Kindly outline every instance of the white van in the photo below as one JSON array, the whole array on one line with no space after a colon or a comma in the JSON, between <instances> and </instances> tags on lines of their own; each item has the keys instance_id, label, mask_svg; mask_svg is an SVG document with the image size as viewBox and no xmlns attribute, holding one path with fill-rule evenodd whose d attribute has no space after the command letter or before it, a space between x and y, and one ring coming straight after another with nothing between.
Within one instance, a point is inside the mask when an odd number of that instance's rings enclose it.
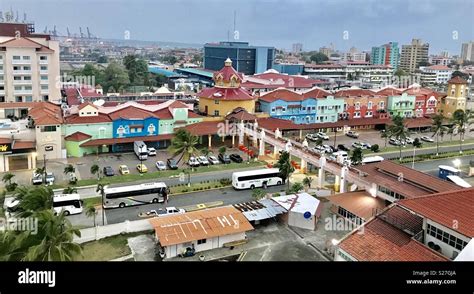
<instances>
[{"instance_id":1,"label":"white van","mask_svg":"<svg viewBox=\"0 0 474 294\"><path fill-rule=\"evenodd\" d=\"M339 163L342 164L346 163L349 161L349 157L347 152L345 151L338 151L331 154L330 159L334 160Z\"/></svg>"}]
</instances>

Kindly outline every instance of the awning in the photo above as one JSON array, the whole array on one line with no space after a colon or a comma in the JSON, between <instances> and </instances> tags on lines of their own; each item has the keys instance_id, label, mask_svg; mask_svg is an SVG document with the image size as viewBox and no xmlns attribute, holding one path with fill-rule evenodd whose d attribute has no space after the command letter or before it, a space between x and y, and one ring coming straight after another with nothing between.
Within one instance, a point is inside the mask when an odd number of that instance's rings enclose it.
<instances>
[{"instance_id":1,"label":"awning","mask_svg":"<svg viewBox=\"0 0 474 294\"><path fill-rule=\"evenodd\" d=\"M106 145L108 146L116 144L127 143L132 143L136 141L151 142L156 142L166 140L171 140L174 136L174 134L162 134L164 135L146 136L133 137L121 138L97 139L90 140L81 144L80 147L90 147Z\"/></svg>"}]
</instances>

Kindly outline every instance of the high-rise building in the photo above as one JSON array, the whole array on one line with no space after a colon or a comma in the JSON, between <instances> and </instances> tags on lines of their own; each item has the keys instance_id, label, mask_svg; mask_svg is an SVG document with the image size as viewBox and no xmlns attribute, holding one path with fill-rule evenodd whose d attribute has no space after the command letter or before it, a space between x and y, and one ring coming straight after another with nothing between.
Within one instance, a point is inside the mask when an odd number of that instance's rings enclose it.
<instances>
[{"instance_id":1,"label":"high-rise building","mask_svg":"<svg viewBox=\"0 0 474 294\"><path fill-rule=\"evenodd\" d=\"M399 59L399 48L397 42L389 42L389 43L382 45L378 47L372 47L371 56L370 60L372 65L384 65L391 66L395 71L398 67Z\"/></svg>"},{"instance_id":2,"label":"high-rise building","mask_svg":"<svg viewBox=\"0 0 474 294\"><path fill-rule=\"evenodd\" d=\"M407 72L412 72L419 67L421 62L428 62L428 58L429 44L427 43L423 43L421 39L413 39L410 45L402 45L402 48L400 60L400 67Z\"/></svg>"},{"instance_id":3,"label":"high-rise building","mask_svg":"<svg viewBox=\"0 0 474 294\"><path fill-rule=\"evenodd\" d=\"M292 52L296 54L301 53L303 50L303 44L299 43L296 43L292 45Z\"/></svg>"},{"instance_id":4,"label":"high-rise building","mask_svg":"<svg viewBox=\"0 0 474 294\"><path fill-rule=\"evenodd\" d=\"M326 47L321 47L320 49L319 47L319 52L325 55L329 58L334 51L332 48Z\"/></svg>"},{"instance_id":5,"label":"high-rise building","mask_svg":"<svg viewBox=\"0 0 474 294\"><path fill-rule=\"evenodd\" d=\"M248 42L221 42L219 43L208 43L204 45L204 67L205 69L217 71L223 68L225 61L229 58L233 60L235 69L239 72L248 75L252 75L258 73L262 73L273 67L275 55L275 47L255 46L250 46Z\"/></svg>"},{"instance_id":6,"label":"high-rise building","mask_svg":"<svg viewBox=\"0 0 474 294\"><path fill-rule=\"evenodd\" d=\"M474 41L470 41L470 42L462 44L461 55L461 59L465 61L474 61Z\"/></svg>"},{"instance_id":7,"label":"high-rise building","mask_svg":"<svg viewBox=\"0 0 474 294\"><path fill-rule=\"evenodd\" d=\"M49 101L59 103L61 98L58 80L60 76L59 67L59 43L50 39L49 35L34 34L34 30L31 25L22 23L0 23L0 103L9 102L28 102Z\"/></svg>"}]
</instances>

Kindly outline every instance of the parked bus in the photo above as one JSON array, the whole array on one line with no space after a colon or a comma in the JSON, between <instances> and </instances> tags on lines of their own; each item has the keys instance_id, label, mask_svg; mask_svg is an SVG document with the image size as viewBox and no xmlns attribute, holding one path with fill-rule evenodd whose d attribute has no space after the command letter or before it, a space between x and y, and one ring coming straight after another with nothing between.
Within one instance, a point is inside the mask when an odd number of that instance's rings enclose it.
<instances>
[{"instance_id":1,"label":"parked bus","mask_svg":"<svg viewBox=\"0 0 474 294\"><path fill-rule=\"evenodd\" d=\"M256 188L261 187L265 189L267 186L280 185L284 183L283 179L280 174L279 169L275 168L269 169L263 169L247 171L239 172L234 172L232 175L232 184L235 189L252 189Z\"/></svg>"},{"instance_id":2,"label":"parked bus","mask_svg":"<svg viewBox=\"0 0 474 294\"><path fill-rule=\"evenodd\" d=\"M140 205L152 203L161 203L165 202L168 194L168 189L165 183L161 182L157 182L153 183L146 183L142 184L118 187L114 187L104 186L104 196L105 198L103 206L105 208L113 208Z\"/></svg>"},{"instance_id":3,"label":"parked bus","mask_svg":"<svg viewBox=\"0 0 474 294\"><path fill-rule=\"evenodd\" d=\"M53 200L53 208L55 213L58 214L64 211L64 214L67 215L78 214L82 213L83 209L83 202L80 198L80 194L57 194L59 195L54 195Z\"/></svg>"}]
</instances>

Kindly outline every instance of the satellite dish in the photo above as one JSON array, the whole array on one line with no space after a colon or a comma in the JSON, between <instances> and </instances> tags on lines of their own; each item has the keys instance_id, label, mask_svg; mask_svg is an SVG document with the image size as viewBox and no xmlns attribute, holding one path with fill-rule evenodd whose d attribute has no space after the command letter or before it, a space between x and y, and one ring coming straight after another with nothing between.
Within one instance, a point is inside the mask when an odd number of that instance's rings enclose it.
<instances>
[{"instance_id":1,"label":"satellite dish","mask_svg":"<svg viewBox=\"0 0 474 294\"><path fill-rule=\"evenodd\" d=\"M103 106L105 102L105 101L104 99L100 99L95 101L92 103L96 106Z\"/></svg>"},{"instance_id":2,"label":"satellite dish","mask_svg":"<svg viewBox=\"0 0 474 294\"><path fill-rule=\"evenodd\" d=\"M312 214L310 213L312 212L306 211L303 216L304 216L305 219L307 219L311 218Z\"/></svg>"}]
</instances>

